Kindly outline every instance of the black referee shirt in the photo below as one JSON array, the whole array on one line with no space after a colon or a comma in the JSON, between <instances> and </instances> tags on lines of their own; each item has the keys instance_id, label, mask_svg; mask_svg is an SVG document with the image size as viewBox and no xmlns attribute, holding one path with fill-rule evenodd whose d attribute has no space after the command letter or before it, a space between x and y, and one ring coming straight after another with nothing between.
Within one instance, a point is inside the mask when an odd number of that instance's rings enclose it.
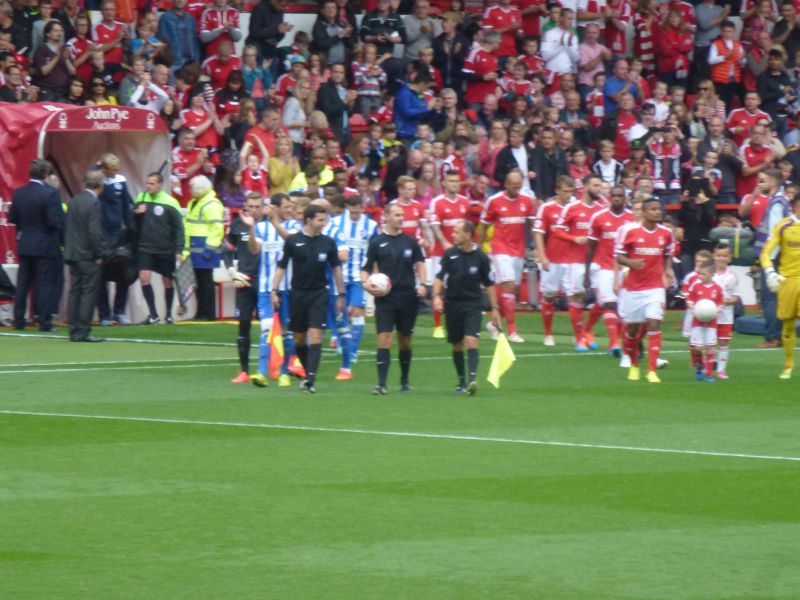
<instances>
[{"instance_id":1,"label":"black referee shirt","mask_svg":"<svg viewBox=\"0 0 800 600\"><path fill-rule=\"evenodd\" d=\"M420 246L414 239L404 233L392 236L384 232L370 240L367 252L367 259L363 270L372 275L376 263L378 267L378 271L388 276L391 282L391 293L413 291L417 285L415 275L415 266L417 262L424 262L424 257Z\"/></svg>"},{"instance_id":2,"label":"black referee shirt","mask_svg":"<svg viewBox=\"0 0 800 600\"><path fill-rule=\"evenodd\" d=\"M301 231L286 238L283 253L278 263L279 268L287 269L290 259L292 263L291 289L301 291L314 291L327 289L327 266L334 268L340 266L340 262L336 245L332 238L322 234L310 237Z\"/></svg>"},{"instance_id":3,"label":"black referee shirt","mask_svg":"<svg viewBox=\"0 0 800 600\"><path fill-rule=\"evenodd\" d=\"M257 279L260 259L260 252L255 254L251 253L248 247L248 243L250 238L250 227L244 224L237 215L231 223L228 238L228 242L234 249L238 258L238 271L253 278Z\"/></svg>"},{"instance_id":4,"label":"black referee shirt","mask_svg":"<svg viewBox=\"0 0 800 600\"><path fill-rule=\"evenodd\" d=\"M488 287L494 284L492 279L489 259L474 243L471 251L465 252L459 246L454 246L445 251L441 261L441 271L435 276L446 284L445 301L482 301L482 287Z\"/></svg>"}]
</instances>

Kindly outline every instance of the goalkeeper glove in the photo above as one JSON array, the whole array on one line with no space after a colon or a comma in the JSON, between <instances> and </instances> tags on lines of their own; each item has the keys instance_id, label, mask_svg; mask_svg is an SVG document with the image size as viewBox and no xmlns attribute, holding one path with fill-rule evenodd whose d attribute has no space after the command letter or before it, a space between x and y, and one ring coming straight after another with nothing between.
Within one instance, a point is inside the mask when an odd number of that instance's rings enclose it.
<instances>
[{"instance_id":1,"label":"goalkeeper glove","mask_svg":"<svg viewBox=\"0 0 800 600\"><path fill-rule=\"evenodd\" d=\"M785 277L781 275L772 268L766 269L767 285L771 292L776 293L779 291L781 284L785 279Z\"/></svg>"},{"instance_id":2,"label":"goalkeeper glove","mask_svg":"<svg viewBox=\"0 0 800 600\"><path fill-rule=\"evenodd\" d=\"M238 288L250 287L250 276L239 272L235 267L229 267L228 270L229 275L235 287Z\"/></svg>"}]
</instances>

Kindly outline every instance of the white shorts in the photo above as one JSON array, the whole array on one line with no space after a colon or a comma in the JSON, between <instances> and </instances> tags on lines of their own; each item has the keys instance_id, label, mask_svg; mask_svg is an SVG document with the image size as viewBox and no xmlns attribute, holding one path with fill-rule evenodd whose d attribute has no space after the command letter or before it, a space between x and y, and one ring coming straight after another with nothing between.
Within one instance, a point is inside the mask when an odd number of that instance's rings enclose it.
<instances>
[{"instance_id":1,"label":"white shorts","mask_svg":"<svg viewBox=\"0 0 800 600\"><path fill-rule=\"evenodd\" d=\"M571 263L566 265L567 269L567 278L566 293L571 296L578 294L583 294L587 291L584 285L585 269L585 264ZM600 267L595 264L591 264L590 269L590 289L596 289L597 283L597 278Z\"/></svg>"},{"instance_id":2,"label":"white shorts","mask_svg":"<svg viewBox=\"0 0 800 600\"><path fill-rule=\"evenodd\" d=\"M682 336L686 338L690 338L692 330L693 311L689 309L686 309L682 325Z\"/></svg>"},{"instance_id":3,"label":"white shorts","mask_svg":"<svg viewBox=\"0 0 800 600\"><path fill-rule=\"evenodd\" d=\"M492 256L492 265L495 283L513 282L518 286L521 282L525 259L521 257L497 254Z\"/></svg>"},{"instance_id":4,"label":"white shorts","mask_svg":"<svg viewBox=\"0 0 800 600\"><path fill-rule=\"evenodd\" d=\"M540 289L543 295L550 296L556 296L561 290L566 292L568 281L567 282L568 264L551 263L545 272L539 264Z\"/></svg>"},{"instance_id":5,"label":"white shorts","mask_svg":"<svg viewBox=\"0 0 800 600\"><path fill-rule=\"evenodd\" d=\"M426 268L427 272L426 274L428 281L428 285L432 285L434 281L440 270L441 264L441 256L433 256L428 258L426 262Z\"/></svg>"},{"instance_id":6,"label":"white shorts","mask_svg":"<svg viewBox=\"0 0 800 600\"><path fill-rule=\"evenodd\" d=\"M691 327L690 336L690 344L693 346L712 346L717 344L717 331L716 327L704 327L697 326Z\"/></svg>"},{"instance_id":7,"label":"white shorts","mask_svg":"<svg viewBox=\"0 0 800 600\"><path fill-rule=\"evenodd\" d=\"M624 323L643 323L650 319L659 321L663 320L665 307L666 297L665 289L658 288L656 289L636 291L626 290L620 301L619 312Z\"/></svg>"},{"instance_id":8,"label":"white shorts","mask_svg":"<svg viewBox=\"0 0 800 600\"><path fill-rule=\"evenodd\" d=\"M592 275L592 280L593 286L596 291L596 300L601 306L604 305L618 302L618 296L614 291L614 270L602 269L598 267L597 276ZM619 271L618 276L620 286L622 282L622 277ZM596 265L592 264L593 270Z\"/></svg>"}]
</instances>

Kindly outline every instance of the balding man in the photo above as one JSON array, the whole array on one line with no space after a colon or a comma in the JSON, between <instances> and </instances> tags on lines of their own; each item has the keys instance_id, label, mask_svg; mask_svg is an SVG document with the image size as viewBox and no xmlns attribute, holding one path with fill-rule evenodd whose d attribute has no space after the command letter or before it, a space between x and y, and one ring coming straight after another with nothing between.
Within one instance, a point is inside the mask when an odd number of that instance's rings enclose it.
<instances>
[{"instance_id":1,"label":"balding man","mask_svg":"<svg viewBox=\"0 0 800 600\"><path fill-rule=\"evenodd\" d=\"M391 199L397 197L397 179L404 175L417 178L420 170L424 161L424 154L419 150L411 150L406 153L390 161L387 166L387 172L384 181L384 189L386 193L386 197Z\"/></svg>"},{"instance_id":2,"label":"balding man","mask_svg":"<svg viewBox=\"0 0 800 600\"><path fill-rule=\"evenodd\" d=\"M483 243L488 225L495 225L491 245L491 258L494 275L494 281L500 285L499 305L501 314L506 320L509 341L520 342L525 341L518 333L515 321L516 295L521 279L526 250L530 244L532 227L535 216L533 197L521 193L523 185L523 174L518 170L513 170L505 176L504 190L492 196L487 200L481 218L478 239L478 245ZM491 323L487 327L495 340L500 331Z\"/></svg>"},{"instance_id":3,"label":"balding man","mask_svg":"<svg viewBox=\"0 0 800 600\"><path fill-rule=\"evenodd\" d=\"M643 91L635 82L637 77L630 72L628 60L620 59L614 64L612 76L607 79L603 89L606 114L610 114L618 108L624 94L629 93L641 102L644 100Z\"/></svg>"}]
</instances>

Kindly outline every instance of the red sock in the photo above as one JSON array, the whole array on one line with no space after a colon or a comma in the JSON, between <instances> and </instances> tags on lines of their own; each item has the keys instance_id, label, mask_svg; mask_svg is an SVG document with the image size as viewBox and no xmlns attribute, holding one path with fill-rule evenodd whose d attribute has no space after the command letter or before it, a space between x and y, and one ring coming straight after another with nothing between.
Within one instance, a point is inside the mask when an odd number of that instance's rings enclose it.
<instances>
[{"instance_id":1,"label":"red sock","mask_svg":"<svg viewBox=\"0 0 800 600\"><path fill-rule=\"evenodd\" d=\"M626 327L623 331L623 346L625 354L629 356L631 360L631 364L634 366L639 366L638 346L638 342L636 341L636 337L630 335Z\"/></svg>"},{"instance_id":2,"label":"red sock","mask_svg":"<svg viewBox=\"0 0 800 600\"><path fill-rule=\"evenodd\" d=\"M582 305L570 303L568 311L575 339L575 343L581 343L583 339L583 309Z\"/></svg>"},{"instance_id":3,"label":"red sock","mask_svg":"<svg viewBox=\"0 0 800 600\"><path fill-rule=\"evenodd\" d=\"M555 310L555 306L551 299L543 297L541 307L541 312L544 330L544 334L547 336L553 335L553 322Z\"/></svg>"},{"instance_id":4,"label":"red sock","mask_svg":"<svg viewBox=\"0 0 800 600\"><path fill-rule=\"evenodd\" d=\"M607 310L603 312L603 317L609 340L609 347L613 348L619 346L619 338L618 334L619 328L619 319L615 311L611 310Z\"/></svg>"},{"instance_id":5,"label":"red sock","mask_svg":"<svg viewBox=\"0 0 800 600\"><path fill-rule=\"evenodd\" d=\"M657 367L657 360L661 351L662 339L662 335L660 331L650 331L648 334L648 371L655 371Z\"/></svg>"},{"instance_id":6,"label":"red sock","mask_svg":"<svg viewBox=\"0 0 800 600\"><path fill-rule=\"evenodd\" d=\"M593 331L594 326L604 312L604 311L597 302L590 308L588 319L584 327L584 331L591 334Z\"/></svg>"},{"instance_id":7,"label":"red sock","mask_svg":"<svg viewBox=\"0 0 800 600\"><path fill-rule=\"evenodd\" d=\"M707 347L705 352L706 370L706 375L709 376L715 371L715 362L716 358L715 355L715 351L713 347L709 348Z\"/></svg>"},{"instance_id":8,"label":"red sock","mask_svg":"<svg viewBox=\"0 0 800 600\"><path fill-rule=\"evenodd\" d=\"M508 331L509 334L517 332L515 321L516 298L513 292L501 292L501 304L506 322Z\"/></svg>"},{"instance_id":9,"label":"red sock","mask_svg":"<svg viewBox=\"0 0 800 600\"><path fill-rule=\"evenodd\" d=\"M692 365L695 368L702 367L703 363L703 359L701 350L698 346L690 345L690 349Z\"/></svg>"},{"instance_id":10,"label":"red sock","mask_svg":"<svg viewBox=\"0 0 800 600\"><path fill-rule=\"evenodd\" d=\"M438 311L433 311L433 315L434 325L436 327L441 327L442 325L442 313Z\"/></svg>"}]
</instances>

